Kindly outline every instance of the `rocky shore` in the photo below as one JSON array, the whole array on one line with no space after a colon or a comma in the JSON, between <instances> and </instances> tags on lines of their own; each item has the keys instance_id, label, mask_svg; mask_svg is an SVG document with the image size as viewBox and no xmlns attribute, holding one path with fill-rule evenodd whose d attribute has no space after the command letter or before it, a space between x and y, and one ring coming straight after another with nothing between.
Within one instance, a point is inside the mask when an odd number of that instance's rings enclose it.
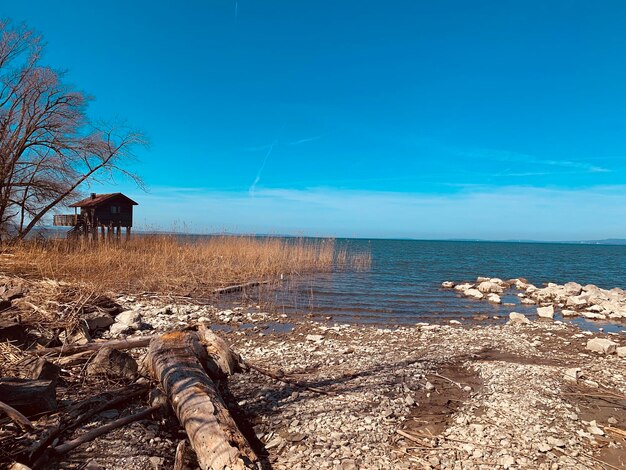
<instances>
[{"instance_id":1,"label":"rocky shore","mask_svg":"<svg viewBox=\"0 0 626 470\"><path fill-rule=\"evenodd\" d=\"M468 297L478 300L484 300L497 304L502 303L501 295L515 289L522 305L538 305L537 314L544 318L553 318L555 309L564 317L571 317L580 316L593 320L626 320L626 291L617 287L609 290L600 288L592 284L583 286L575 282L569 282L563 285L551 283L539 288L525 280L521 278L504 281L498 278L478 277L475 282L467 282L457 283L450 281L443 281L442 288L453 288Z\"/></svg>"},{"instance_id":2,"label":"rocky shore","mask_svg":"<svg viewBox=\"0 0 626 470\"><path fill-rule=\"evenodd\" d=\"M442 325L421 323L392 329L381 325L354 325L287 316L241 301L226 310L184 299L145 294L92 299L100 307L74 312L80 317L79 328L65 334L64 340L80 343L96 338L136 338L200 323L209 325L246 359L290 381L281 381L253 371L228 379L228 406L267 469L406 469L413 468L482 469L613 469L626 467L626 360L616 354L626 345L624 334L594 334L557 320L512 319L506 324L455 323ZM52 468L171 468L178 442L186 437L170 416L143 420L113 431L75 449L52 463ZM459 292L474 289L484 297L512 287L541 307L566 308L570 297L583 297L587 305L574 311L588 312L587 308L599 304L605 317L620 311L623 293L552 285L534 289L527 283L481 279ZM35 307L48 313L58 298L52 294L74 288L49 281L31 281L3 278L0 297L4 297L3 318L23 319ZM139 366L136 373L98 380L98 374L82 376L87 362L62 365L57 394L61 406L83 395L141 381L141 365L145 349L134 349L129 353ZM19 348L4 349L1 375L25 373ZM10 444L22 439L11 424L0 420L0 442L5 463ZM124 408L108 410L93 417L86 430L132 412L140 401ZM44 313L38 312L38 323L20 323L30 336L45 340ZM603 349L589 346L598 342L615 344Z\"/></svg>"}]
</instances>

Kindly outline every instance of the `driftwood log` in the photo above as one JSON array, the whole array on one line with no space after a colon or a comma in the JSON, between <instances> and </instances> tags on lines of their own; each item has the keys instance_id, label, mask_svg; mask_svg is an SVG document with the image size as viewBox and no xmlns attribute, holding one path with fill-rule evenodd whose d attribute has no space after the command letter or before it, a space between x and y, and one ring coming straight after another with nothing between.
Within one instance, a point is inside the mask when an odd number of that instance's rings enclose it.
<instances>
[{"instance_id":1,"label":"driftwood log","mask_svg":"<svg viewBox=\"0 0 626 470\"><path fill-rule=\"evenodd\" d=\"M262 285L269 284L270 281L254 281L241 284L228 286L214 289L213 294L219 295L223 294L227 294L235 292L239 292L248 288L254 287Z\"/></svg>"},{"instance_id":2,"label":"driftwood log","mask_svg":"<svg viewBox=\"0 0 626 470\"><path fill-rule=\"evenodd\" d=\"M38 414L56 410L57 406L55 385L56 387L56 381L48 380L35 380L16 378L0 378L0 401L1 401L27 416L32 416Z\"/></svg>"},{"instance_id":3,"label":"driftwood log","mask_svg":"<svg viewBox=\"0 0 626 470\"><path fill-rule=\"evenodd\" d=\"M200 467L204 470L241 470L251 468L260 468L257 457L230 414L214 381L228 376L241 369L242 363L241 358L230 350L226 342L207 329L201 326L197 332L187 331L166 333L150 342L147 360L152 374L161 384L180 422L185 429L192 447L196 453Z\"/></svg>"}]
</instances>

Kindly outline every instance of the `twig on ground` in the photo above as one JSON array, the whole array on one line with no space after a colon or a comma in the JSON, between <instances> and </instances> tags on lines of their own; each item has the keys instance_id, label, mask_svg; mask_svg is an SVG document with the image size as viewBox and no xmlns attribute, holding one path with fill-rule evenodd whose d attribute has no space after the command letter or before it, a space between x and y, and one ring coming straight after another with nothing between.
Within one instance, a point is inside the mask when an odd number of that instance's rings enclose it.
<instances>
[{"instance_id":1,"label":"twig on ground","mask_svg":"<svg viewBox=\"0 0 626 470\"><path fill-rule=\"evenodd\" d=\"M0 410L4 412L6 415L23 429L29 431L35 430L32 424L24 415L14 408L0 401Z\"/></svg>"},{"instance_id":2,"label":"twig on ground","mask_svg":"<svg viewBox=\"0 0 626 470\"><path fill-rule=\"evenodd\" d=\"M463 388L460 384L442 375L435 373L431 373L428 375L432 375L434 376L442 379L447 381L452 384L456 386L460 389L462 390Z\"/></svg>"},{"instance_id":3,"label":"twig on ground","mask_svg":"<svg viewBox=\"0 0 626 470\"><path fill-rule=\"evenodd\" d=\"M421 440L414 436L402 430L398 429L397 428L396 433L420 445L420 446L424 448L428 448L432 449L433 447L432 446L421 441Z\"/></svg>"},{"instance_id":4,"label":"twig on ground","mask_svg":"<svg viewBox=\"0 0 626 470\"><path fill-rule=\"evenodd\" d=\"M70 423L63 425L59 423L46 430L41 439L33 444L30 448L29 453L29 461L37 461L44 451L53 441L57 437L65 432L82 424L95 415L118 404L147 392L147 387L141 386L131 390L125 394L123 390L117 390L110 392L118 396L90 409L86 412L80 415ZM80 409L84 403L82 403L76 409Z\"/></svg>"},{"instance_id":5,"label":"twig on ground","mask_svg":"<svg viewBox=\"0 0 626 470\"><path fill-rule=\"evenodd\" d=\"M148 346L151 340L159 335L147 335L145 336L136 337L125 339L120 339L96 342L92 342L81 345L68 346L68 345L24 351L24 353L37 355L56 354L67 355L74 354L86 351L95 351L105 347L121 350L122 349L130 349L144 347Z\"/></svg>"},{"instance_id":6,"label":"twig on ground","mask_svg":"<svg viewBox=\"0 0 626 470\"><path fill-rule=\"evenodd\" d=\"M270 371L260 367L245 360L244 363L247 367L256 371L261 374L269 377L275 380L283 382L305 390L320 394L329 395L336 395L336 393L332 391L328 391L315 387L311 387L289 378L283 375L279 375Z\"/></svg>"},{"instance_id":7,"label":"twig on ground","mask_svg":"<svg viewBox=\"0 0 626 470\"><path fill-rule=\"evenodd\" d=\"M602 466L605 466L611 469L616 470L620 470L620 468L614 466L604 461L597 458L592 455L581 452L582 453L579 454L596 462ZM583 465L586 465L586 463L575 457L566 453L564 450L554 446L554 449L569 457L574 459L577 462Z\"/></svg>"},{"instance_id":8,"label":"twig on ground","mask_svg":"<svg viewBox=\"0 0 626 470\"><path fill-rule=\"evenodd\" d=\"M61 455L79 446L113 430L131 423L148 417L153 413L163 407L159 404L122 418L116 420L94 429L74 439L52 448L53 452L57 455Z\"/></svg>"}]
</instances>

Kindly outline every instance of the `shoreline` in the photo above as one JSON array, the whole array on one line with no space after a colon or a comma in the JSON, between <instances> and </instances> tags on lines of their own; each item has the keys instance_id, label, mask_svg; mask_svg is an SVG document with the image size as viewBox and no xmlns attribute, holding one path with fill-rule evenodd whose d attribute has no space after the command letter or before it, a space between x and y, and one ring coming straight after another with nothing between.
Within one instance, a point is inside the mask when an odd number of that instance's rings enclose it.
<instances>
[{"instance_id":1,"label":"shoreline","mask_svg":"<svg viewBox=\"0 0 626 470\"><path fill-rule=\"evenodd\" d=\"M626 442L613 429L626 429L626 359L614 355L602 355L585 349L590 337L610 338L621 346L626 345L623 335L594 334L557 321L537 321L521 324L423 324L385 328L378 325L347 324L263 311L255 305L235 305L228 310L188 302L176 304L161 296L146 297L122 295L111 298L122 307L125 326L118 321L106 327L108 334L96 334L103 337L136 337L206 323L247 360L332 394L321 394L280 382L254 372L234 375L229 381L227 403L253 447L265 457L269 469L476 468L596 468L619 468L626 465ZM76 468L89 461L92 468L171 468L178 440L185 437L178 426L146 420L114 431L70 452L51 468ZM112 389L128 380L100 381L88 378L72 386L83 365L65 367L58 393L61 402L96 389ZM103 412L88 426L105 423L114 416L126 414L141 401L124 410ZM610 393L619 396L608 409L596 396ZM130 351L140 363L144 350ZM31 281L31 293L39 281Z\"/></svg>"}]
</instances>

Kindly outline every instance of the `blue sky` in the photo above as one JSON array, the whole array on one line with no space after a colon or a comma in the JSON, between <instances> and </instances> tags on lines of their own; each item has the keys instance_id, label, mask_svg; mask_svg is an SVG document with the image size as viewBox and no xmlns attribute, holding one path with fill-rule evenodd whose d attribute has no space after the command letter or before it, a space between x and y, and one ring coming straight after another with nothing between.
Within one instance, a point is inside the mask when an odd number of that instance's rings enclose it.
<instances>
[{"instance_id":1,"label":"blue sky","mask_svg":"<svg viewBox=\"0 0 626 470\"><path fill-rule=\"evenodd\" d=\"M96 191L124 191L139 201L136 219L140 227L208 232L218 231L376 237L527 239L557 240L626 237L626 3L619 1L295 1L206 1L2 2L0 15L27 24L42 34L48 44L44 62L68 70L67 80L95 97L89 111L93 117L122 118L145 133L151 142L134 167L150 188L143 194L126 181Z\"/></svg>"}]
</instances>

